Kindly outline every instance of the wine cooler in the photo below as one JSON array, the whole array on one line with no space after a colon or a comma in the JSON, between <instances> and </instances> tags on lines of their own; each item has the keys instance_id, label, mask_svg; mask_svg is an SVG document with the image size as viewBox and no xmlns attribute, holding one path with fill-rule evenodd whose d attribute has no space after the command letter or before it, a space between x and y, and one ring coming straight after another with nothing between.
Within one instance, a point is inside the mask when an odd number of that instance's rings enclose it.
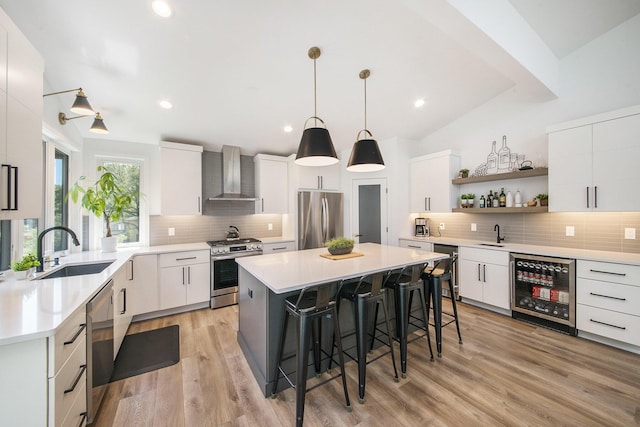
<instances>
[{"instance_id":1,"label":"wine cooler","mask_svg":"<svg viewBox=\"0 0 640 427\"><path fill-rule=\"evenodd\" d=\"M511 292L511 306L513 318L527 321L576 336L575 301L575 260L523 254L512 253L510 262L512 291Z\"/></svg>"}]
</instances>

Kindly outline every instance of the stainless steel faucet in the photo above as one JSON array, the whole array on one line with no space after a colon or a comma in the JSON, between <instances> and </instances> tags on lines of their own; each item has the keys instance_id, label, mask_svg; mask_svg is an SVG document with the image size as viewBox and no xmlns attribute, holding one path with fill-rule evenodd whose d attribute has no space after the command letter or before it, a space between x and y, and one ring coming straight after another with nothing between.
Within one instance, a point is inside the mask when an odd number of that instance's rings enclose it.
<instances>
[{"instance_id":1,"label":"stainless steel faucet","mask_svg":"<svg viewBox=\"0 0 640 427\"><path fill-rule=\"evenodd\" d=\"M497 236L496 241L499 245L500 242L505 240L505 237L500 237L500 227L497 223L494 227L494 231L497 231Z\"/></svg>"},{"instance_id":2,"label":"stainless steel faucet","mask_svg":"<svg viewBox=\"0 0 640 427\"><path fill-rule=\"evenodd\" d=\"M40 260L40 265L36 267L36 272L43 272L44 262L42 251L43 237L49 232L55 230L61 230L65 231L71 235L72 241L75 246L79 246L80 244L74 231L66 226L54 226L44 230L38 235L37 244L37 258L39 262Z\"/></svg>"}]
</instances>

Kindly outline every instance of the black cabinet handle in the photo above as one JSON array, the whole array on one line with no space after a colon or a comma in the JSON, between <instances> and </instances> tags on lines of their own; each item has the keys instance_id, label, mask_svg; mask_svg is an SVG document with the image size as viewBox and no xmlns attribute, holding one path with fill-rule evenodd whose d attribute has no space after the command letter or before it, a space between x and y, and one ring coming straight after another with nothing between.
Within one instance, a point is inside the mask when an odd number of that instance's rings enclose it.
<instances>
[{"instance_id":1,"label":"black cabinet handle","mask_svg":"<svg viewBox=\"0 0 640 427\"><path fill-rule=\"evenodd\" d=\"M180 261L196 259L198 257L194 256L191 256L193 257L176 258L176 261Z\"/></svg>"},{"instance_id":2,"label":"black cabinet handle","mask_svg":"<svg viewBox=\"0 0 640 427\"><path fill-rule=\"evenodd\" d=\"M121 311L120 310L120 314L125 314L126 312L126 288L122 288L120 292L122 293L123 297L123 307Z\"/></svg>"},{"instance_id":3,"label":"black cabinet handle","mask_svg":"<svg viewBox=\"0 0 640 427\"><path fill-rule=\"evenodd\" d=\"M283 247L275 247L271 248L272 251L283 250L284 250L288 247L285 246Z\"/></svg>"},{"instance_id":4,"label":"black cabinet handle","mask_svg":"<svg viewBox=\"0 0 640 427\"><path fill-rule=\"evenodd\" d=\"M7 169L7 180L6 203L6 207L2 207L1 210L6 211L13 211L18 210L18 167L7 164L2 164L1 167Z\"/></svg>"},{"instance_id":5,"label":"black cabinet handle","mask_svg":"<svg viewBox=\"0 0 640 427\"><path fill-rule=\"evenodd\" d=\"M71 339L64 342L63 345L68 345L74 343L79 336L86 327L86 324L80 324L78 329Z\"/></svg>"},{"instance_id":6,"label":"black cabinet handle","mask_svg":"<svg viewBox=\"0 0 640 427\"><path fill-rule=\"evenodd\" d=\"M73 383L69 389L64 390L64 394L68 393L73 392L76 387L82 376L86 370L87 366L86 364L80 366L80 370Z\"/></svg>"},{"instance_id":7,"label":"black cabinet handle","mask_svg":"<svg viewBox=\"0 0 640 427\"><path fill-rule=\"evenodd\" d=\"M595 296L607 298L622 301L626 301L626 298L623 298L606 295L590 292L590 295Z\"/></svg>"},{"instance_id":8,"label":"black cabinet handle","mask_svg":"<svg viewBox=\"0 0 640 427\"><path fill-rule=\"evenodd\" d=\"M597 186L594 186L594 208L595 208L599 207L597 205Z\"/></svg>"},{"instance_id":9,"label":"black cabinet handle","mask_svg":"<svg viewBox=\"0 0 640 427\"><path fill-rule=\"evenodd\" d=\"M587 186L586 189L586 196L587 206L585 207L590 208L589 191L590 187Z\"/></svg>"},{"instance_id":10,"label":"black cabinet handle","mask_svg":"<svg viewBox=\"0 0 640 427\"><path fill-rule=\"evenodd\" d=\"M607 326L623 330L626 330L626 327L623 327L607 323L599 321L592 319L590 319L591 322Z\"/></svg>"},{"instance_id":11,"label":"black cabinet handle","mask_svg":"<svg viewBox=\"0 0 640 427\"><path fill-rule=\"evenodd\" d=\"M79 415L81 416L80 423L79 422L78 427L83 427L87 418L87 412L83 412Z\"/></svg>"},{"instance_id":12,"label":"black cabinet handle","mask_svg":"<svg viewBox=\"0 0 640 427\"><path fill-rule=\"evenodd\" d=\"M626 273L622 273L612 272L600 270L590 269L591 272L598 273L614 275L621 276L626 276Z\"/></svg>"}]
</instances>

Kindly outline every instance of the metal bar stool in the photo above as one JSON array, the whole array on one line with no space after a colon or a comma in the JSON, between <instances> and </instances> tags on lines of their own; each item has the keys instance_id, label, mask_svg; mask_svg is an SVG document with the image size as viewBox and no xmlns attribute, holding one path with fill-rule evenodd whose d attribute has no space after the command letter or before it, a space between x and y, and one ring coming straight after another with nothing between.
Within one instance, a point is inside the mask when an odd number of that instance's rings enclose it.
<instances>
[{"instance_id":1,"label":"metal bar stool","mask_svg":"<svg viewBox=\"0 0 640 427\"><path fill-rule=\"evenodd\" d=\"M425 269L422 275L426 296L427 313L429 313L430 305L431 301L433 305L434 317L434 325L436 332L436 345L439 358L442 354L442 344L441 340L442 332L442 327L455 322L460 345L462 341L459 323L456 302L454 295L451 274L451 270L457 259L457 254L451 257L437 261L433 266ZM443 313L454 318L443 326L442 321L442 286L443 282L448 283L452 306L453 314L447 313Z\"/></svg>"},{"instance_id":2,"label":"metal bar stool","mask_svg":"<svg viewBox=\"0 0 640 427\"><path fill-rule=\"evenodd\" d=\"M402 377L406 379L407 347L408 333L410 313L410 302L414 292L418 292L420 297L421 307L423 313L424 319L428 319L428 312L426 306L424 291L424 283L421 279L421 275L427 264L420 264L405 267L399 272L395 272L389 275L384 285L386 287L394 290L395 300L396 328L396 334L400 344L401 365ZM428 346L430 354L430 360L434 361L434 358L428 328L428 321L425 320L425 328Z\"/></svg>"},{"instance_id":3,"label":"metal bar stool","mask_svg":"<svg viewBox=\"0 0 640 427\"><path fill-rule=\"evenodd\" d=\"M382 306L386 327L388 342L380 341L389 346L394 373L394 381L399 382L393 346L393 342L386 300L386 289L382 286L387 276L384 272L362 276L359 280L343 281L336 302L338 313L341 299L346 299L351 302L354 314L357 352L359 390L359 403L365 403L365 387L367 356L367 351L370 337L372 347L376 334L367 332L371 328L375 333L375 326L377 321L378 307ZM369 325L369 309L374 303L376 308L373 320L373 325ZM331 365L334 347L332 346L329 369ZM338 336L338 342L343 338Z\"/></svg>"},{"instance_id":4,"label":"metal bar stool","mask_svg":"<svg viewBox=\"0 0 640 427\"><path fill-rule=\"evenodd\" d=\"M274 375L275 379L272 391L272 398L276 395L281 373L289 383L296 391L296 426L302 426L303 421L305 397L307 389L306 384L310 340L313 336L314 365L316 372L316 376L320 376L320 323L323 317L329 315L332 319L335 335L340 337L340 331L335 300L335 296L340 290L339 286L335 295L332 294L333 282L303 289L299 295L285 298L285 314L275 370ZM281 367L288 321L289 317L293 317L297 322L296 371L296 380L294 385ZM351 411L344 368L344 361L341 343L338 339L338 355L347 410Z\"/></svg>"}]
</instances>

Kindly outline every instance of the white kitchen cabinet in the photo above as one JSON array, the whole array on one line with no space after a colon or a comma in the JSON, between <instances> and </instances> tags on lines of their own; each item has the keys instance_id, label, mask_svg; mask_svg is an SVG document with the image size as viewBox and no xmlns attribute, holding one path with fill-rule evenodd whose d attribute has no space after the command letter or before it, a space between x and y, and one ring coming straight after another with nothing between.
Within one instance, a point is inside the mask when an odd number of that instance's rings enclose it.
<instances>
[{"instance_id":1,"label":"white kitchen cabinet","mask_svg":"<svg viewBox=\"0 0 640 427\"><path fill-rule=\"evenodd\" d=\"M640 346L640 267L629 265L604 262L577 260L576 277L576 328L581 332L586 332L636 346Z\"/></svg>"},{"instance_id":2,"label":"white kitchen cabinet","mask_svg":"<svg viewBox=\"0 0 640 427\"><path fill-rule=\"evenodd\" d=\"M209 301L210 297L210 253L207 249L199 251L194 251L160 254L158 258L160 293L160 309L166 309Z\"/></svg>"},{"instance_id":3,"label":"white kitchen cabinet","mask_svg":"<svg viewBox=\"0 0 640 427\"><path fill-rule=\"evenodd\" d=\"M459 173L460 158L450 150L435 153L411 159L409 163L410 181L410 212L415 213L423 212L442 213L451 212L453 208L457 207L457 194L456 187L452 184L452 180Z\"/></svg>"},{"instance_id":4,"label":"white kitchen cabinet","mask_svg":"<svg viewBox=\"0 0 640 427\"><path fill-rule=\"evenodd\" d=\"M281 241L283 242L267 243L263 243L263 254L268 254L272 253L285 252L295 251L295 241Z\"/></svg>"},{"instance_id":5,"label":"white kitchen cabinet","mask_svg":"<svg viewBox=\"0 0 640 427\"><path fill-rule=\"evenodd\" d=\"M509 253L505 251L459 247L459 264L458 268L459 274L460 296L465 299L473 300L506 310L510 310L509 261Z\"/></svg>"},{"instance_id":6,"label":"white kitchen cabinet","mask_svg":"<svg viewBox=\"0 0 640 427\"><path fill-rule=\"evenodd\" d=\"M301 166L294 163L295 155L288 157L291 167L293 188L303 190L319 190L338 191L340 188L340 182L341 172L340 163L328 166L314 167L316 166Z\"/></svg>"},{"instance_id":7,"label":"white kitchen cabinet","mask_svg":"<svg viewBox=\"0 0 640 427\"><path fill-rule=\"evenodd\" d=\"M134 312L132 301L134 301L134 291L131 280L129 280L128 263L118 269L112 277L113 283L113 303L114 337L113 341L114 347L114 359L116 357L132 319Z\"/></svg>"},{"instance_id":8,"label":"white kitchen cabinet","mask_svg":"<svg viewBox=\"0 0 640 427\"><path fill-rule=\"evenodd\" d=\"M161 159L161 215L200 215L202 211L202 147L193 145L168 142L163 141L160 145Z\"/></svg>"},{"instance_id":9,"label":"white kitchen cabinet","mask_svg":"<svg viewBox=\"0 0 640 427\"><path fill-rule=\"evenodd\" d=\"M399 246L406 248L417 249L432 252L433 250L433 244L430 242L425 242L417 241L409 239L399 239Z\"/></svg>"},{"instance_id":10,"label":"white kitchen cabinet","mask_svg":"<svg viewBox=\"0 0 640 427\"><path fill-rule=\"evenodd\" d=\"M128 274L129 286L134 289L133 297L133 314L136 315L148 313L160 310L160 294L158 280L158 256L154 254L148 255L135 255L128 263Z\"/></svg>"},{"instance_id":11,"label":"white kitchen cabinet","mask_svg":"<svg viewBox=\"0 0 640 427\"><path fill-rule=\"evenodd\" d=\"M640 113L616 118L605 116L593 123L562 129L560 124L549 135L549 211L568 211L572 212L587 211L640 211L640 200L635 197L628 197L627 189L630 184L637 181L636 159L640 158Z\"/></svg>"},{"instance_id":12,"label":"white kitchen cabinet","mask_svg":"<svg viewBox=\"0 0 640 427\"><path fill-rule=\"evenodd\" d=\"M281 214L286 213L288 209L288 159L284 157L261 154L254 156L255 168L255 181L256 195L259 200L256 207L256 213Z\"/></svg>"}]
</instances>

